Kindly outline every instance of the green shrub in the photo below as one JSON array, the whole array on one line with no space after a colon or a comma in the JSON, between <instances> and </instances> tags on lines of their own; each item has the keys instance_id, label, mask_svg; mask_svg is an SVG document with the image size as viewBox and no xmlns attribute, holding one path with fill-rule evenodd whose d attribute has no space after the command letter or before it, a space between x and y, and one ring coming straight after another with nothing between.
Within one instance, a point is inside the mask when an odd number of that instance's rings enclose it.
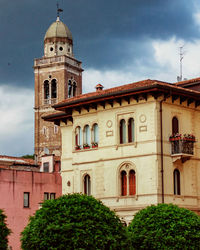
<instances>
[{"instance_id":1,"label":"green shrub","mask_svg":"<svg viewBox=\"0 0 200 250\"><path fill-rule=\"evenodd\" d=\"M128 231L130 236L131 244L134 249L196 249L194 250L200 249L200 217L191 211L171 204L160 204L156 206L152 205L138 212L129 226Z\"/></svg>"},{"instance_id":2,"label":"green shrub","mask_svg":"<svg viewBox=\"0 0 200 250\"><path fill-rule=\"evenodd\" d=\"M9 230L6 224L6 216L0 208L0 250L6 250L8 246L8 235L11 233L10 228Z\"/></svg>"},{"instance_id":3,"label":"green shrub","mask_svg":"<svg viewBox=\"0 0 200 250\"><path fill-rule=\"evenodd\" d=\"M90 196L76 194L71 195L65 195L57 199L45 201L41 209L36 212L34 216L30 217L28 225L22 233L21 241L22 243L22 249L29 250L38 249L36 250L67 249L124 249L126 246L126 242L127 236L125 227L121 223L117 216L99 201Z\"/></svg>"}]
</instances>

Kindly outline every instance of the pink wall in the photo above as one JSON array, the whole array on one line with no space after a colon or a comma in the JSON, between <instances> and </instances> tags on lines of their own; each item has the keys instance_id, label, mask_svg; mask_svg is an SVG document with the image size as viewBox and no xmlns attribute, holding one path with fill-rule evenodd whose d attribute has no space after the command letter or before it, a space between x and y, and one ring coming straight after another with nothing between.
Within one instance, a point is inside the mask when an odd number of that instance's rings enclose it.
<instances>
[{"instance_id":1,"label":"pink wall","mask_svg":"<svg viewBox=\"0 0 200 250\"><path fill-rule=\"evenodd\" d=\"M12 246L12 250L20 250L20 234L24 228L27 224L29 216L34 214L34 213L39 207L39 203L43 202L44 192L52 193L56 193L56 198L62 194L61 177L59 173L45 173L41 172L25 171L6 169L0 169L0 209L3 209L7 217L7 221L8 227L13 231L9 238L9 246ZM30 192L30 204L29 208L24 208L23 204L24 196L24 192Z\"/></svg>"}]
</instances>

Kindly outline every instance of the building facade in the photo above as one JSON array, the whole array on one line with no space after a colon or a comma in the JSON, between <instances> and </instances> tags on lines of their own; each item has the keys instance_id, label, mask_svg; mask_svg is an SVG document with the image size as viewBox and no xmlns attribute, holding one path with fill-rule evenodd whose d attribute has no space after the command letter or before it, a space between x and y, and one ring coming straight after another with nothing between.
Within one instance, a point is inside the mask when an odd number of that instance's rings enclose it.
<instances>
[{"instance_id":1,"label":"building facade","mask_svg":"<svg viewBox=\"0 0 200 250\"><path fill-rule=\"evenodd\" d=\"M35 165L35 161L22 158L6 156L0 156L0 208L3 209L7 217L7 224L12 232L9 237L9 247L13 250L21 250L20 234L27 225L29 217L33 215L41 206L44 200L49 199L54 199L62 194L62 180L59 172L60 170L59 159L53 156L43 156L41 165Z\"/></svg>"},{"instance_id":2,"label":"building facade","mask_svg":"<svg viewBox=\"0 0 200 250\"><path fill-rule=\"evenodd\" d=\"M42 116L52 113L52 105L57 103L65 99L78 95L82 93L82 71L81 62L75 59L73 53L73 39L70 31L66 25L57 17L57 20L51 24L46 33L44 39L44 57L34 60L35 88L35 108L34 106L35 114L35 155L40 159L41 156L47 154L53 154L60 157L61 151L61 136L59 127L55 124L48 123L43 120Z\"/></svg>"},{"instance_id":3,"label":"building facade","mask_svg":"<svg viewBox=\"0 0 200 250\"><path fill-rule=\"evenodd\" d=\"M165 203L173 203L191 210L200 213L200 146L199 142L200 134L199 130L200 116L200 92L164 82L152 80L147 80L104 90L98 84L96 92L84 94L58 103L53 107L61 113L46 116L45 120L59 124L61 129L62 141L61 173L62 179L62 190L63 194L79 192L94 196L115 211L124 220L128 223L132 220L134 214L140 209L152 204Z\"/></svg>"}]
</instances>

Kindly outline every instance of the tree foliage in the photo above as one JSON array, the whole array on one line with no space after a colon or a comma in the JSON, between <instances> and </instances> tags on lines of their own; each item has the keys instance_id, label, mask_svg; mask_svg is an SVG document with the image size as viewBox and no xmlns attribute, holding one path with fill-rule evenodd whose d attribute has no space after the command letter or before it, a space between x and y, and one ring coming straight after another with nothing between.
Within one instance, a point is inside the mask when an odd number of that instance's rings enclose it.
<instances>
[{"instance_id":1,"label":"tree foliage","mask_svg":"<svg viewBox=\"0 0 200 250\"><path fill-rule=\"evenodd\" d=\"M90 196L76 194L71 195L66 195L54 200L48 200L44 202L42 208L36 212L34 216L30 217L28 225L22 233L21 241L22 243L22 249L27 250L33 250L71 249L125 249L127 236L125 227L122 224L117 216L99 201Z\"/></svg>"},{"instance_id":2,"label":"tree foliage","mask_svg":"<svg viewBox=\"0 0 200 250\"><path fill-rule=\"evenodd\" d=\"M29 159L33 159L34 161L34 153L33 155L27 154L20 157L23 157L21 158Z\"/></svg>"},{"instance_id":3,"label":"tree foliage","mask_svg":"<svg viewBox=\"0 0 200 250\"><path fill-rule=\"evenodd\" d=\"M194 250L200 249L200 217L191 211L171 204L160 204L156 206L152 205L138 212L129 226L128 229L130 236L131 244L134 249L196 249Z\"/></svg>"},{"instance_id":4,"label":"tree foliage","mask_svg":"<svg viewBox=\"0 0 200 250\"><path fill-rule=\"evenodd\" d=\"M8 235L11 233L10 228L9 230L6 224L6 216L0 208L0 250L6 250L8 246Z\"/></svg>"}]
</instances>

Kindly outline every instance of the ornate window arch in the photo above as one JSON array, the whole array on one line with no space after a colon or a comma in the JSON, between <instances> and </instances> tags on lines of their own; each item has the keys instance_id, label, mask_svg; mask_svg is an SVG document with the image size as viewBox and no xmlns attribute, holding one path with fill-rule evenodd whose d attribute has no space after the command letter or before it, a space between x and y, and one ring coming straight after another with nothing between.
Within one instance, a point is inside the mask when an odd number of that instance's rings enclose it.
<instances>
[{"instance_id":1,"label":"ornate window arch","mask_svg":"<svg viewBox=\"0 0 200 250\"><path fill-rule=\"evenodd\" d=\"M56 79L52 79L51 84L51 98L57 98L57 83Z\"/></svg>"},{"instance_id":2,"label":"ornate window arch","mask_svg":"<svg viewBox=\"0 0 200 250\"><path fill-rule=\"evenodd\" d=\"M92 142L98 144L99 140L99 128L97 123L94 123L92 127Z\"/></svg>"},{"instance_id":3,"label":"ornate window arch","mask_svg":"<svg viewBox=\"0 0 200 250\"><path fill-rule=\"evenodd\" d=\"M83 181L84 187L84 194L89 195L91 195L91 179L89 174L86 174L84 177Z\"/></svg>"},{"instance_id":4,"label":"ornate window arch","mask_svg":"<svg viewBox=\"0 0 200 250\"><path fill-rule=\"evenodd\" d=\"M120 144L126 143L126 124L125 119L121 119L120 122L120 126L119 130L121 131L119 131L120 135Z\"/></svg>"},{"instance_id":5,"label":"ornate window arch","mask_svg":"<svg viewBox=\"0 0 200 250\"><path fill-rule=\"evenodd\" d=\"M50 81L46 80L44 82L44 99L50 99L50 89L49 82Z\"/></svg>"},{"instance_id":6,"label":"ornate window arch","mask_svg":"<svg viewBox=\"0 0 200 250\"><path fill-rule=\"evenodd\" d=\"M126 163L122 165L119 170L119 178L120 186L119 184L120 195L123 196L136 195L136 173L134 168L131 163Z\"/></svg>"},{"instance_id":7,"label":"ornate window arch","mask_svg":"<svg viewBox=\"0 0 200 250\"><path fill-rule=\"evenodd\" d=\"M82 146L83 142L82 141L82 128L79 126L77 126L75 130L75 145L78 146Z\"/></svg>"},{"instance_id":8,"label":"ornate window arch","mask_svg":"<svg viewBox=\"0 0 200 250\"><path fill-rule=\"evenodd\" d=\"M91 137L90 128L88 124L84 126L84 132L83 130L84 136L84 144L86 144L90 145L91 141Z\"/></svg>"},{"instance_id":9,"label":"ornate window arch","mask_svg":"<svg viewBox=\"0 0 200 250\"><path fill-rule=\"evenodd\" d=\"M134 142L134 138L135 128L134 119L133 118L129 118L128 123L128 142L131 143L129 142Z\"/></svg>"}]
</instances>

